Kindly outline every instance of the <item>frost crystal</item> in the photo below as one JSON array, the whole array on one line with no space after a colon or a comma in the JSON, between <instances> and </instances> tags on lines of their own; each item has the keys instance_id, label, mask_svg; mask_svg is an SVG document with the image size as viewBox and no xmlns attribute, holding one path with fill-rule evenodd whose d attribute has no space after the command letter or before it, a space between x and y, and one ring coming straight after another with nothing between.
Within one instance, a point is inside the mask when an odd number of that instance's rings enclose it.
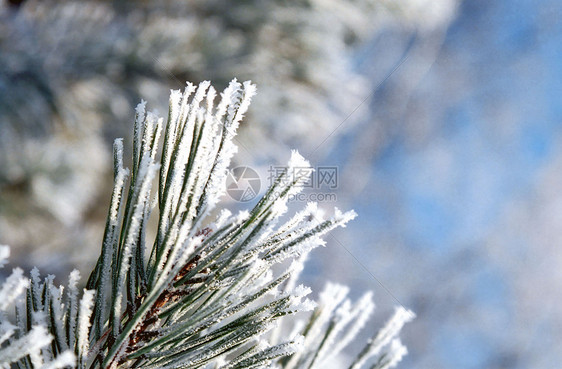
<instances>
[{"instance_id":1,"label":"frost crystal","mask_svg":"<svg viewBox=\"0 0 562 369\"><path fill-rule=\"evenodd\" d=\"M23 277L23 272L20 268L16 268L8 278L2 285L0 292L0 311L5 311L9 308L13 306L16 299L20 297L25 291L29 284L29 280Z\"/></svg>"}]
</instances>

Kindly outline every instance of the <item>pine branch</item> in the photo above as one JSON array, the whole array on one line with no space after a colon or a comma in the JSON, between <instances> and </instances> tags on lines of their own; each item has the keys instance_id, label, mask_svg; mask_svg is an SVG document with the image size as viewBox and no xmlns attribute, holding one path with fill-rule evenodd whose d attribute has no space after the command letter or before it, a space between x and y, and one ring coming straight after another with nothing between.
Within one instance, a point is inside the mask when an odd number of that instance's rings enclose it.
<instances>
[{"instance_id":1,"label":"pine branch","mask_svg":"<svg viewBox=\"0 0 562 369\"><path fill-rule=\"evenodd\" d=\"M70 365L77 368L282 368L287 369L322 368L348 345L363 326L374 307L369 293L354 304L346 297L348 288L329 284L318 305L307 298L311 290L296 283L307 254L313 249L324 244L322 236L336 227L342 227L357 215L352 211L343 213L336 208L333 216L327 218L312 202L282 225L278 221L287 210L287 199L299 192L311 171L310 164L294 150L285 170L254 208L234 215L223 209L213 222L209 215L224 194L227 169L236 149L233 138L255 92L255 86L248 82L241 84L234 79L221 95L215 108L216 92L209 82L203 82L197 87L189 83L183 92L172 91L167 124L147 109L143 101L136 109L132 150L132 171L123 167L123 141L116 140L114 146L114 183L100 256L81 295L78 288L80 275L76 270L70 274L67 292L53 284L53 275L41 280L39 271L34 268L29 281L18 268L4 283L0 292L0 311L16 304L16 325L12 325L2 316L0 343L7 342L0 351L0 367L13 363L22 368L55 368ZM371 341L350 368L356 369L376 359L375 368L392 368L406 352L396 337L403 324L414 316L403 309ZM280 339L291 315L312 310L308 322L285 339ZM156 207L158 226L154 240L148 241L148 223ZM293 259L291 266L282 273L273 273L274 267ZM158 154L163 130L162 154ZM1 248L0 256L7 257L6 249Z\"/></svg>"}]
</instances>

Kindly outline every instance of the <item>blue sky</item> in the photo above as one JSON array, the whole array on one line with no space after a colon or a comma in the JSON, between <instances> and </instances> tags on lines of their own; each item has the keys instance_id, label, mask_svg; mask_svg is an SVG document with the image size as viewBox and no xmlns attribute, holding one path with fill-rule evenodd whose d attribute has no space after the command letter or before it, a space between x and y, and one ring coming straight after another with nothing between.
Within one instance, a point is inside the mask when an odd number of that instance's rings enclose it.
<instances>
[{"instance_id":1,"label":"blue sky","mask_svg":"<svg viewBox=\"0 0 562 369\"><path fill-rule=\"evenodd\" d=\"M493 1L464 1L457 18L449 29L436 61L404 104L406 112L416 103L428 109L431 122L430 133L416 141L400 133L393 135L373 161L369 183L351 202L360 216L353 227L375 244L367 251L365 243L346 238L356 256L369 255L374 261L369 266L394 294L405 297L414 293L409 288L425 285L402 283L397 275L433 274L427 280L437 282L418 294L437 297L420 317L430 344L418 352L415 344L411 357L432 356L426 362L408 359L405 367L479 368L500 366L523 367L528 362L523 351L510 341L515 325L510 322L516 317L514 287L504 265L488 256L488 238L492 232L497 235L511 203L531 201L539 177L559 153L562 129L562 3L553 0ZM377 251L377 240L396 240L394 266L388 270L377 270L377 260L385 257L384 251ZM560 358L559 345L547 335L542 337L545 368ZM359 126L353 133L343 138L338 153L332 160L345 162L346 152L362 133L364 126ZM522 240L511 244L513 254L531 252L534 246ZM415 265L397 259L409 252L419 257ZM529 326L529 337L548 331L543 326ZM415 112L404 116L412 126L417 123ZM458 262L464 259L463 252L474 256L474 261ZM392 299L380 290L378 297ZM413 296L407 303L416 306ZM506 229L506 239L513 233ZM376 96L372 108L377 109Z\"/></svg>"}]
</instances>

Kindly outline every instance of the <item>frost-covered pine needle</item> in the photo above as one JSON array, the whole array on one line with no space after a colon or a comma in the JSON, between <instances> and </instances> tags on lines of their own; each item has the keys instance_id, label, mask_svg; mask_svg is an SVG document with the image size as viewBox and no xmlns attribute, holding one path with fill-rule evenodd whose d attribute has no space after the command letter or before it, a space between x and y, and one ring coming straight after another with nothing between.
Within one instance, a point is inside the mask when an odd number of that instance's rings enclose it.
<instances>
[{"instance_id":1,"label":"frost-covered pine needle","mask_svg":"<svg viewBox=\"0 0 562 369\"><path fill-rule=\"evenodd\" d=\"M14 306L16 299L23 294L29 285L29 280L23 277L23 270L19 268L15 268L10 276L4 282L0 290L0 311L5 311L9 308Z\"/></svg>"},{"instance_id":2,"label":"frost-covered pine needle","mask_svg":"<svg viewBox=\"0 0 562 369\"><path fill-rule=\"evenodd\" d=\"M414 319L415 315L412 311L408 310L401 306L396 308L394 315L389 320L369 342L357 358L351 367L351 369L359 369L370 359L380 354L383 349L390 343L397 338L400 331L404 325Z\"/></svg>"},{"instance_id":3,"label":"frost-covered pine needle","mask_svg":"<svg viewBox=\"0 0 562 369\"><path fill-rule=\"evenodd\" d=\"M81 297L78 316L77 337L77 341L76 346L78 355L82 360L86 358L89 347L90 318L91 317L94 300L94 295L95 291L89 290L84 289L82 299ZM85 366L85 361L78 364L81 366Z\"/></svg>"}]
</instances>

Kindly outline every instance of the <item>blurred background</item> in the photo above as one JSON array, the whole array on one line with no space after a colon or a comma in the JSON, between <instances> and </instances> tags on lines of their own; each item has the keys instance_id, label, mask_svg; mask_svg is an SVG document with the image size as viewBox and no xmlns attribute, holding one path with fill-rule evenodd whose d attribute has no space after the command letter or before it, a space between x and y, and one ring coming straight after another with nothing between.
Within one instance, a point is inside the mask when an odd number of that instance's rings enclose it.
<instances>
[{"instance_id":1,"label":"blurred background","mask_svg":"<svg viewBox=\"0 0 562 369\"><path fill-rule=\"evenodd\" d=\"M337 167L336 202L321 203L327 208L355 209L360 216L346 228L327 238L328 246L314 252L303 280L317 291L329 280L350 285L354 296L373 289L378 307L370 327L377 328L399 303L415 311L419 317L404 329L402 337L410 352L401 368L559 368L562 361L562 255L558 250L562 234L562 3L555 0L410 0L188 1L2 1L0 7L0 243L12 245L12 263L28 270L36 264L44 273L66 274L76 265L87 275L99 252L111 184L111 141L130 134L134 106L142 99L165 115L169 90L183 87L186 81L210 80L221 90L232 77L257 83L259 89L238 138L239 152L235 163L262 169L287 162L290 148L297 148L314 166ZM239 205L225 199L227 207Z\"/></svg>"}]
</instances>

